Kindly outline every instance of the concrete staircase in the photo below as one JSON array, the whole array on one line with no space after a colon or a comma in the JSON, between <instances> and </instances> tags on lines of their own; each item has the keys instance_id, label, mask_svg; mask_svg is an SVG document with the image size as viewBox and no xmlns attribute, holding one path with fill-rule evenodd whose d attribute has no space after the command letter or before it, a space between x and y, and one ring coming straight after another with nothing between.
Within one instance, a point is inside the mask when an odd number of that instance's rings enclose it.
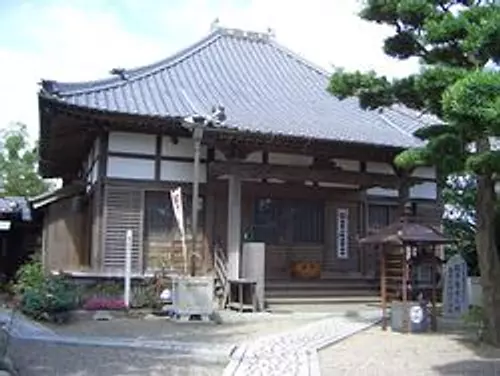
<instances>
[{"instance_id":1,"label":"concrete staircase","mask_svg":"<svg viewBox=\"0 0 500 376\"><path fill-rule=\"evenodd\" d=\"M295 306L308 306L312 309L316 306L354 304L371 304L380 302L379 291L379 284L377 279L356 275L349 275L335 276L331 275L317 280L267 280L265 288L266 304L268 309L276 309L289 308Z\"/></svg>"}]
</instances>

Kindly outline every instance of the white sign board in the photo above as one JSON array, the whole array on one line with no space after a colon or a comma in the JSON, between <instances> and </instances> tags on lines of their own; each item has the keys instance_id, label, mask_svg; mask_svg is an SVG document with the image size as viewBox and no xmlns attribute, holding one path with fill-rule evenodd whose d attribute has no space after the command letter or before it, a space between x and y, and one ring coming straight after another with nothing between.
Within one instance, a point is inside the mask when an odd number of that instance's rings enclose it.
<instances>
[{"instance_id":1,"label":"white sign board","mask_svg":"<svg viewBox=\"0 0 500 376\"><path fill-rule=\"evenodd\" d=\"M11 226L11 221L5 220L0 220L0 231L6 231L10 230Z\"/></svg>"},{"instance_id":2,"label":"white sign board","mask_svg":"<svg viewBox=\"0 0 500 376\"><path fill-rule=\"evenodd\" d=\"M446 317L459 318L469 310L468 288L467 278L468 276L468 269L466 261L461 257L463 256L457 254L449 259L445 266L444 277L443 304L444 308L443 312Z\"/></svg>"},{"instance_id":3,"label":"white sign board","mask_svg":"<svg viewBox=\"0 0 500 376\"><path fill-rule=\"evenodd\" d=\"M187 266L188 262L187 257L187 250L185 229L183 208L182 191L180 187L177 188L170 191L171 200L174 213L179 229L181 237L182 248L183 252L184 264L184 272L187 273Z\"/></svg>"},{"instance_id":4,"label":"white sign board","mask_svg":"<svg viewBox=\"0 0 500 376\"><path fill-rule=\"evenodd\" d=\"M131 279L132 257L132 246L133 234L132 230L127 230L126 232L125 249L126 253L125 257L124 276L124 302L126 307L129 308L130 304L130 297Z\"/></svg>"}]
</instances>

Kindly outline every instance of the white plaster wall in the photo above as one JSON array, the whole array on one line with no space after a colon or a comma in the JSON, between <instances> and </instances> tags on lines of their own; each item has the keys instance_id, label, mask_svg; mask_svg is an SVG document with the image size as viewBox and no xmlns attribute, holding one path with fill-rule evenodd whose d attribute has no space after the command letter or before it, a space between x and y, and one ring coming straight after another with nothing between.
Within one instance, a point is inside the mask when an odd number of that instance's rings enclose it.
<instances>
[{"instance_id":1,"label":"white plaster wall","mask_svg":"<svg viewBox=\"0 0 500 376\"><path fill-rule=\"evenodd\" d=\"M273 184L283 184L286 182L283 180L271 178L266 180L268 181L266 182Z\"/></svg>"},{"instance_id":2,"label":"white plaster wall","mask_svg":"<svg viewBox=\"0 0 500 376\"><path fill-rule=\"evenodd\" d=\"M359 161L344 159L333 159L334 162L341 168L346 171L360 171L360 163Z\"/></svg>"},{"instance_id":3,"label":"white plaster wall","mask_svg":"<svg viewBox=\"0 0 500 376\"><path fill-rule=\"evenodd\" d=\"M191 182L193 181L194 169L194 164L190 162L170 161L162 161L160 171L160 179L163 181ZM206 181L207 173L205 164L200 164L200 168L199 183L205 183Z\"/></svg>"},{"instance_id":4,"label":"white plaster wall","mask_svg":"<svg viewBox=\"0 0 500 376\"><path fill-rule=\"evenodd\" d=\"M421 184L415 185L410 188L409 194L410 198L417 199L437 199L437 187L436 183L432 182L426 182ZM370 196L391 197L395 198L398 197L398 190L394 189L388 189L376 187L367 189L366 193Z\"/></svg>"},{"instance_id":5,"label":"white plaster wall","mask_svg":"<svg viewBox=\"0 0 500 376\"><path fill-rule=\"evenodd\" d=\"M359 187L355 185L337 183L329 182L318 182L318 186L328 188L335 188L352 189L356 189Z\"/></svg>"},{"instance_id":6,"label":"white plaster wall","mask_svg":"<svg viewBox=\"0 0 500 376\"><path fill-rule=\"evenodd\" d=\"M375 173L392 175L394 174L394 170L390 164L377 162L367 162L366 165L366 171L371 173Z\"/></svg>"},{"instance_id":7,"label":"white plaster wall","mask_svg":"<svg viewBox=\"0 0 500 376\"><path fill-rule=\"evenodd\" d=\"M377 187L372 187L374 188L367 189L366 193L370 196L391 197L398 197L398 190L396 189L389 189Z\"/></svg>"},{"instance_id":8,"label":"white plaster wall","mask_svg":"<svg viewBox=\"0 0 500 376\"><path fill-rule=\"evenodd\" d=\"M436 179L436 171L435 167L417 167L412 174L412 176L417 177L429 179Z\"/></svg>"},{"instance_id":9,"label":"white plaster wall","mask_svg":"<svg viewBox=\"0 0 500 376\"><path fill-rule=\"evenodd\" d=\"M141 154L154 155L156 151L156 136L154 135L137 133L123 132L109 132L108 149L111 152L132 153Z\"/></svg>"},{"instance_id":10,"label":"white plaster wall","mask_svg":"<svg viewBox=\"0 0 500 376\"><path fill-rule=\"evenodd\" d=\"M263 163L263 152L261 151L254 151L256 152L249 153L245 159L244 162L259 163Z\"/></svg>"},{"instance_id":11,"label":"white plaster wall","mask_svg":"<svg viewBox=\"0 0 500 376\"><path fill-rule=\"evenodd\" d=\"M107 176L111 178L136 179L153 180L155 173L155 161L151 159L126 158L110 156L107 161Z\"/></svg>"},{"instance_id":12,"label":"white plaster wall","mask_svg":"<svg viewBox=\"0 0 500 376\"><path fill-rule=\"evenodd\" d=\"M194 158L194 144L192 138L178 138L176 143L173 142L171 137L162 137L162 148L161 152L162 156L172 157L187 158ZM207 150L206 146L202 145L200 149L200 158L206 158L207 154Z\"/></svg>"},{"instance_id":13,"label":"white plaster wall","mask_svg":"<svg viewBox=\"0 0 500 376\"><path fill-rule=\"evenodd\" d=\"M256 152L249 153L245 159L244 158L243 162L254 163L262 163L263 161L263 152L261 151L254 151ZM214 156L216 161L226 161L227 159L224 155L220 150L216 149L215 152L215 156Z\"/></svg>"},{"instance_id":14,"label":"white plaster wall","mask_svg":"<svg viewBox=\"0 0 500 376\"><path fill-rule=\"evenodd\" d=\"M437 184L433 182L426 182L421 184L415 185L410 188L410 198L425 199L436 199L437 197Z\"/></svg>"},{"instance_id":15,"label":"white plaster wall","mask_svg":"<svg viewBox=\"0 0 500 376\"><path fill-rule=\"evenodd\" d=\"M269 163L279 165L302 166L310 166L313 162L313 157L293 154L275 153L269 153Z\"/></svg>"},{"instance_id":16,"label":"white plaster wall","mask_svg":"<svg viewBox=\"0 0 500 376\"><path fill-rule=\"evenodd\" d=\"M215 148L214 159L217 161L226 161L226 159L224 155L220 150L216 149Z\"/></svg>"}]
</instances>

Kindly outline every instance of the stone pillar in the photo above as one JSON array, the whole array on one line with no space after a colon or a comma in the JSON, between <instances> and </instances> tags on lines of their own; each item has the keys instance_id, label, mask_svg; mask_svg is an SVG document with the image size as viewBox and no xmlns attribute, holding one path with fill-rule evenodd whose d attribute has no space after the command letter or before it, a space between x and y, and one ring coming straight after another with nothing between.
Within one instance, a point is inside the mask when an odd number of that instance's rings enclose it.
<instances>
[{"instance_id":1,"label":"stone pillar","mask_svg":"<svg viewBox=\"0 0 500 376\"><path fill-rule=\"evenodd\" d=\"M228 273L229 279L235 279L239 278L240 274L241 223L241 180L238 176L230 175L228 181L228 192L227 241Z\"/></svg>"},{"instance_id":2,"label":"stone pillar","mask_svg":"<svg viewBox=\"0 0 500 376\"><path fill-rule=\"evenodd\" d=\"M263 311L265 303L265 243L249 242L242 245L242 266L241 270L243 278L257 281L256 282L257 307L258 311Z\"/></svg>"}]
</instances>

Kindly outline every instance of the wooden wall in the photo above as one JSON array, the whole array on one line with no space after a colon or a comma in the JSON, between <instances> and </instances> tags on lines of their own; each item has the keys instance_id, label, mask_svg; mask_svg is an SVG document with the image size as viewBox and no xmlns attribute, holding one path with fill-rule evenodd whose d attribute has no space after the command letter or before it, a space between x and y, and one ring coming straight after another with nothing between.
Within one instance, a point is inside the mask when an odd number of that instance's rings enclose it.
<instances>
[{"instance_id":1,"label":"wooden wall","mask_svg":"<svg viewBox=\"0 0 500 376\"><path fill-rule=\"evenodd\" d=\"M298 261L305 261L320 262L324 272L358 271L359 267L359 258L357 240L357 236L359 232L359 214L360 196L358 190L313 186L309 186L302 184L290 184L250 182L244 182L242 192L242 231L250 227L253 222L253 213L255 201L260 198L282 198L302 200L308 198L322 200L324 204L324 242L320 244L302 244L266 245L266 279L281 279L290 277L290 268L292 263ZM344 259L338 258L337 253L337 209L349 209L348 245L348 257Z\"/></svg>"},{"instance_id":2,"label":"wooden wall","mask_svg":"<svg viewBox=\"0 0 500 376\"><path fill-rule=\"evenodd\" d=\"M104 190L104 208L103 212L104 226L103 231L104 235L101 248L102 270L109 272L123 270L125 255L125 234L128 229L132 230L133 235L132 258L133 270L138 273L159 270L163 265L170 269L176 270L180 272L184 271L184 260L180 235L175 223L173 230L165 228L164 232L149 233L145 231L148 219L145 210L147 192L157 192L164 196L164 202L168 208L170 201L170 189L177 187L179 184L154 184L143 182L129 182L107 180ZM204 269L205 251L208 246L208 238L205 229L205 210L200 212L196 249L198 256L196 260L197 270ZM191 253L192 243L190 223L186 223L188 257ZM190 185L180 183L184 195L191 195ZM202 184L199 192L206 207L205 188ZM191 210L185 204L185 217L191 217Z\"/></svg>"},{"instance_id":3,"label":"wooden wall","mask_svg":"<svg viewBox=\"0 0 500 376\"><path fill-rule=\"evenodd\" d=\"M92 257L94 270L122 270L125 254L125 233L128 228L133 229L133 267L138 272L155 269L165 260L175 269L181 269L183 264L182 249L179 239L164 236L159 233L151 237L143 231L147 220L144 212L146 191L157 190L165 193L165 200L169 200L168 191L177 186L183 187L185 193L191 193L193 170L193 144L190 138L178 138L161 135L120 132L111 132L94 144L94 148L90 152L88 166L95 165L98 172L96 188L92 200ZM242 232L251 225L254 203L259 197L301 199L309 197L325 201L325 239L323 244L268 246L268 275L280 276L287 273L291 262L301 260L319 261L331 272L360 271L363 261L359 254L357 238L365 229L366 214L362 209L362 195L359 186L325 186L326 182L273 183L267 183L245 181L242 188ZM198 222L203 225L198 232L197 250L201 257L197 257L198 267L209 270L211 266L210 248L216 241L225 248L227 237L227 182L208 176L207 165L213 157L216 161L226 161L226 155L215 146L210 152L204 144L201 151L200 182L200 192L204 197L204 211ZM244 158L245 162L279 165L308 167L315 163L314 156L255 150ZM340 259L337 254L337 226L336 215L339 208L349 209L349 256ZM367 172L389 175L395 174L390 164L385 162L369 162L364 165ZM361 172L362 164L360 160L335 158L331 160L346 171ZM436 190L430 184L410 193L415 197L432 197ZM435 169L421 169L416 175L432 177ZM390 196L394 194L391 190L374 188L375 193ZM422 216L433 216L430 209L422 209ZM188 249L192 248L189 240Z\"/></svg>"},{"instance_id":4,"label":"wooden wall","mask_svg":"<svg viewBox=\"0 0 500 376\"><path fill-rule=\"evenodd\" d=\"M90 253L88 218L89 213L88 208L88 204L79 196L60 200L52 204L47 207L44 214L43 237L43 258L45 269L49 271L70 270L81 270L90 267Z\"/></svg>"}]
</instances>

